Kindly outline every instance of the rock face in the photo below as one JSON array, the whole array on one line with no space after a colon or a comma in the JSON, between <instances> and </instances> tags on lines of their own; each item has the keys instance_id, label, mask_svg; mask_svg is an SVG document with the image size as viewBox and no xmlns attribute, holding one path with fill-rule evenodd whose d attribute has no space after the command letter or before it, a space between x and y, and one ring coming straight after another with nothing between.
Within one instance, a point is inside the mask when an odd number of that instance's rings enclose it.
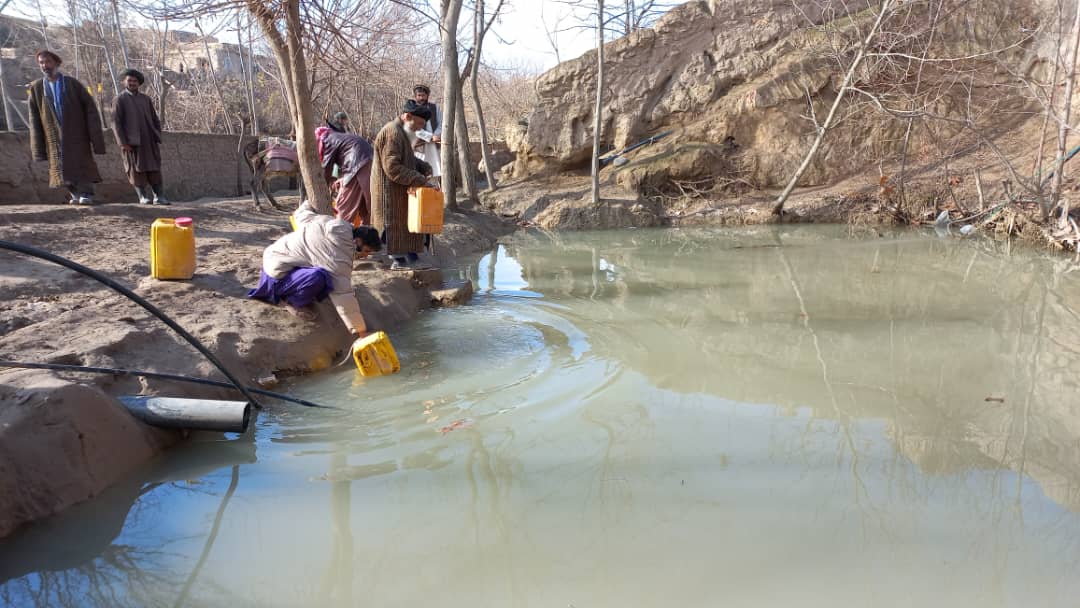
<instances>
[{"instance_id":1,"label":"rock face","mask_svg":"<svg viewBox=\"0 0 1080 608\"><path fill-rule=\"evenodd\" d=\"M807 118L809 98L820 120L835 98L843 73L828 50L836 31L847 31L848 41L856 40L852 24L867 25L875 13L867 10L851 19L829 20L846 14L845 3L839 0L693 0L672 10L652 30L642 30L605 45L605 93L601 148L617 150L668 129L675 134L634 154L626 168L609 168L621 184L642 191L657 180L693 180L725 174L762 188L783 182L795 169L816 134L813 122ZM596 83L596 52L591 50L580 58L561 64L539 78L536 87L539 100L526 125L507 133L507 140L517 153L514 174L520 176L585 168L591 155ZM895 154L906 124L866 110L861 121L846 120L832 130L803 184L820 184ZM995 24L1012 23L1011 31L1039 12L1032 1L997 2L971 25L963 44L983 47L1004 44L992 38ZM1034 40L1015 52L1031 56L1013 62L1027 73L1038 67L1040 54L1023 49L1036 46ZM845 112L859 111L854 102L867 106L864 98L846 101ZM646 157L660 159L662 167L639 162Z\"/></svg>"}]
</instances>

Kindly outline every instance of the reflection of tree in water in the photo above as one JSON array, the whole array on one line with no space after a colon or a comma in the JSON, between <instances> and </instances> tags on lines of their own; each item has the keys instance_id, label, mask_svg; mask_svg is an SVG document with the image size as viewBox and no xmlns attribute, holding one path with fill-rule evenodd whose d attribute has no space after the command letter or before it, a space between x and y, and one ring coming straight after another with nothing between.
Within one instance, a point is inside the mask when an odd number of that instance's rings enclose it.
<instances>
[{"instance_id":1,"label":"reflection of tree in water","mask_svg":"<svg viewBox=\"0 0 1080 608\"><path fill-rule=\"evenodd\" d=\"M170 550L169 543L136 546L106 541L104 546L72 546L67 561L70 565L61 569L53 569L18 548L24 543L16 542L10 559L30 559L22 564L27 568L41 568L0 584L0 605L8 606L59 607L139 607L159 604L161 597L177 587L175 573L170 571L168 564L176 562L183 553ZM155 520L163 516L163 512L151 501L137 501L125 520L131 525L138 526L141 520ZM91 518L82 523L88 535L100 534L101 521ZM118 535L125 518L121 518L118 526L110 528L113 538ZM61 538L55 542L70 542L71 538ZM150 490L157 489L156 483Z\"/></svg>"},{"instance_id":2,"label":"reflection of tree in water","mask_svg":"<svg viewBox=\"0 0 1080 608\"><path fill-rule=\"evenodd\" d=\"M179 494L222 495L220 507L204 544L204 555L210 551L225 508L239 478L238 462L254 462L255 447L252 435L237 440L212 442L186 446L160 462L157 467L110 488L100 496L30 528L0 545L0 606L66 607L109 607L177 605L203 605L182 593L186 580L193 582L200 565L191 566L187 545L192 538L162 536L158 522L166 520ZM215 492L203 482L187 482L232 463L232 481L228 490ZM214 605L224 602L242 606L231 590L200 583L199 588L215 598Z\"/></svg>"},{"instance_id":3,"label":"reflection of tree in water","mask_svg":"<svg viewBox=\"0 0 1080 608\"><path fill-rule=\"evenodd\" d=\"M1080 315L1066 304L1075 288L1062 278L1076 266L1058 258L1011 255L1008 243L935 241L905 233L884 239L874 230L861 230L854 241L834 242L829 234L771 227L752 233L712 229L598 235L557 242L536 234L514 239L507 248L520 264L531 289L553 296L589 300L590 341L598 356L617 360L649 377L657 387L688 393L705 392L747 403L772 403L785 410L807 406L820 421L807 423L809 435L837 434L837 460L851 471L855 505L868 502L856 422L884 419L900 455L886 474L909 496L926 495L928 482L905 465L910 460L931 477L974 470L996 470L999 481L991 489L995 508L1018 501L1021 477L1030 475L1058 503L1080 512L1080 424L1074 396L1080 369L1080 336L1070 329L1080 325ZM597 281L600 259L612 263L619 271ZM1004 391L1005 404L982 400Z\"/></svg>"}]
</instances>

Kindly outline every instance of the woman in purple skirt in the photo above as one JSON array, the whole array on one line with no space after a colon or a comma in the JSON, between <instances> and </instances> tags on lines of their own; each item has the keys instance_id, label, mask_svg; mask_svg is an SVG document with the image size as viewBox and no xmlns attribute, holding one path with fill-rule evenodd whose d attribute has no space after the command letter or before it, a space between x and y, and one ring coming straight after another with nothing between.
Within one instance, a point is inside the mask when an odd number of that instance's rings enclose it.
<instances>
[{"instance_id":1,"label":"woman in purple skirt","mask_svg":"<svg viewBox=\"0 0 1080 608\"><path fill-rule=\"evenodd\" d=\"M284 301L296 315L306 320L314 320L316 316L312 304L330 297L341 319L354 335L364 335L367 329L350 280L354 257L364 257L381 249L381 242L377 231L367 226L354 227L347 222L317 213L305 201L293 215L297 230L278 239L264 251L262 270L259 285L248 293L248 297L275 304Z\"/></svg>"}]
</instances>

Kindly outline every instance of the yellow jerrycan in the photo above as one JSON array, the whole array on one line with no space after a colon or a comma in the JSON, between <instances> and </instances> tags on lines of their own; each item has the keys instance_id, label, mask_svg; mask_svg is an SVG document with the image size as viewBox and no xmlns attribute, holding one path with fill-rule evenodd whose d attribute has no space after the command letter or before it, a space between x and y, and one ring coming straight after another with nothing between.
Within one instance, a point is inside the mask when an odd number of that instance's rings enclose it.
<instances>
[{"instance_id":1,"label":"yellow jerrycan","mask_svg":"<svg viewBox=\"0 0 1080 608\"><path fill-rule=\"evenodd\" d=\"M158 279L177 279L186 280L192 278L195 270L196 260L193 220L187 217L178 218L156 218L151 227L151 277Z\"/></svg>"},{"instance_id":2,"label":"yellow jerrycan","mask_svg":"<svg viewBox=\"0 0 1080 608\"><path fill-rule=\"evenodd\" d=\"M379 376L392 374L400 371L400 364L395 350L385 332L378 331L354 343L352 352L354 360L358 369L363 376Z\"/></svg>"},{"instance_id":3,"label":"yellow jerrycan","mask_svg":"<svg viewBox=\"0 0 1080 608\"><path fill-rule=\"evenodd\" d=\"M416 190L415 194L410 194L408 204L408 216L407 227L410 232L422 234L441 234L443 226L443 208L444 200L442 192L433 188L420 187Z\"/></svg>"},{"instance_id":4,"label":"yellow jerrycan","mask_svg":"<svg viewBox=\"0 0 1080 608\"><path fill-rule=\"evenodd\" d=\"M289 217L290 226L294 232L298 230L298 228L294 215L290 214Z\"/></svg>"}]
</instances>

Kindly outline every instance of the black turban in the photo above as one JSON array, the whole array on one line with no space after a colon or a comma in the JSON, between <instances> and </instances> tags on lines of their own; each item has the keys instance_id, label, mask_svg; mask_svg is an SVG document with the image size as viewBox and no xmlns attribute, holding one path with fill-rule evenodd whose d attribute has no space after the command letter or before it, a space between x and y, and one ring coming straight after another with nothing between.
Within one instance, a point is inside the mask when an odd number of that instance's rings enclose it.
<instances>
[{"instance_id":1,"label":"black turban","mask_svg":"<svg viewBox=\"0 0 1080 608\"><path fill-rule=\"evenodd\" d=\"M120 78L122 80L126 79L129 76L134 77L138 82L141 86L145 83L145 77L140 71L130 68L121 73Z\"/></svg>"},{"instance_id":2,"label":"black turban","mask_svg":"<svg viewBox=\"0 0 1080 608\"><path fill-rule=\"evenodd\" d=\"M422 106L416 103L415 100L410 99L406 101L403 110L404 112L423 119L426 120L430 120L432 114L430 108L426 106Z\"/></svg>"}]
</instances>

